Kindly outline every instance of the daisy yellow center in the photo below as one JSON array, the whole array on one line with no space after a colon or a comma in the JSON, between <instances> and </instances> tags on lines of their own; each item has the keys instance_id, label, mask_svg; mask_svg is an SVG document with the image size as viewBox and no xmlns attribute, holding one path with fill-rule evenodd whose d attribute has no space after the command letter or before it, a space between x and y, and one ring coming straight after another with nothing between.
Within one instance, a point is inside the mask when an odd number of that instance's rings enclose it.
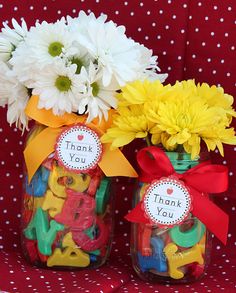
<instances>
[{"instance_id":1,"label":"daisy yellow center","mask_svg":"<svg viewBox=\"0 0 236 293\"><path fill-rule=\"evenodd\" d=\"M92 92L93 96L97 96L99 92L99 85L95 82L91 84L92 90Z\"/></svg>"},{"instance_id":2,"label":"daisy yellow center","mask_svg":"<svg viewBox=\"0 0 236 293\"><path fill-rule=\"evenodd\" d=\"M48 53L53 57L59 56L62 52L62 48L64 47L62 43L58 42L54 42L50 44L48 48Z\"/></svg>"},{"instance_id":3,"label":"daisy yellow center","mask_svg":"<svg viewBox=\"0 0 236 293\"><path fill-rule=\"evenodd\" d=\"M83 61L82 63L81 59L73 57L71 61L73 63L71 64L76 64L77 65L76 74L79 74L81 70L82 66L84 66Z\"/></svg>"},{"instance_id":4,"label":"daisy yellow center","mask_svg":"<svg viewBox=\"0 0 236 293\"><path fill-rule=\"evenodd\" d=\"M55 85L59 91L64 92L66 92L70 90L72 83L70 79L66 76L61 76L57 77L57 78L55 82Z\"/></svg>"}]
</instances>

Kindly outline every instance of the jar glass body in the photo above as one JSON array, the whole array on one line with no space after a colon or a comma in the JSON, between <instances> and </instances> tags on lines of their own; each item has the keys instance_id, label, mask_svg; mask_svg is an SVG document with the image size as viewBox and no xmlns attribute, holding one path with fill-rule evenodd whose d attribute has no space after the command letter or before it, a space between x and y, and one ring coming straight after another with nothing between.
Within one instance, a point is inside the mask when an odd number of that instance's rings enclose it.
<instances>
[{"instance_id":1,"label":"jar glass body","mask_svg":"<svg viewBox=\"0 0 236 293\"><path fill-rule=\"evenodd\" d=\"M34 175L31 181L28 183L28 175L25 167L24 176L24 183L22 211L22 222L21 233L23 253L28 261L34 265L56 269L69 269L94 268L98 267L105 263L110 253L113 233L113 195L111 179L105 176L98 166L87 172L81 173L70 171L61 166L52 153L49 157L44 160ZM45 128L41 125L36 125L32 130L26 141L26 145Z\"/></svg>"},{"instance_id":2,"label":"jar glass body","mask_svg":"<svg viewBox=\"0 0 236 293\"><path fill-rule=\"evenodd\" d=\"M186 219L181 223L172 227L158 227L158 225L154 225L135 223L131 223L131 252L133 267L140 278L146 281L150 281L162 283L189 283L200 279L204 274L210 260L210 256L212 236L206 228L204 224L190 213ZM198 160L191 160L189 154L173 152L166 152L176 172L182 173L195 166L199 163L208 159L208 153L202 153ZM138 182L135 194L133 200L133 207L135 207L143 198L145 192L150 184Z\"/></svg>"}]
</instances>

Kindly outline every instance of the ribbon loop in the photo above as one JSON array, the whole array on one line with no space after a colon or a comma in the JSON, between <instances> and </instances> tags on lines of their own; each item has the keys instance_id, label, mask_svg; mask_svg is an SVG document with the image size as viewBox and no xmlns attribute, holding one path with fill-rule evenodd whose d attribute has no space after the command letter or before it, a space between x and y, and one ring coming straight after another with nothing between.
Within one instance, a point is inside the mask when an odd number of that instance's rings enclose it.
<instances>
[{"instance_id":1,"label":"ribbon loop","mask_svg":"<svg viewBox=\"0 0 236 293\"><path fill-rule=\"evenodd\" d=\"M137 153L137 161L141 169L141 174L139 177L141 182L150 182L155 179L159 179L162 177L166 177L174 173L174 169L169 159L162 150L154 146L150 146L142 149Z\"/></svg>"}]
</instances>

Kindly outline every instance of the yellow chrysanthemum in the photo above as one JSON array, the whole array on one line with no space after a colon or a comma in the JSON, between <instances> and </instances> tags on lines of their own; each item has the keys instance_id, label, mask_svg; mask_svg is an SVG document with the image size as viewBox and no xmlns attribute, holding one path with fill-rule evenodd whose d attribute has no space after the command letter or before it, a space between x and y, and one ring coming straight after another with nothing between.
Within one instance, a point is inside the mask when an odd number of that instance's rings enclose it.
<instances>
[{"instance_id":1,"label":"yellow chrysanthemum","mask_svg":"<svg viewBox=\"0 0 236 293\"><path fill-rule=\"evenodd\" d=\"M120 107L124 106L135 105L143 105L148 102L156 100L161 100L163 97L164 99L163 94L165 94L167 89L170 88L170 85L164 86L159 80L153 81L146 80L142 81L137 80L131 83L128 83L117 96L119 103Z\"/></svg>"},{"instance_id":2,"label":"yellow chrysanthemum","mask_svg":"<svg viewBox=\"0 0 236 293\"><path fill-rule=\"evenodd\" d=\"M233 96L224 93L224 89L221 87L211 86L211 88L208 84L204 83L202 84L198 84L197 87L197 93L209 106L210 107L216 107L220 109L225 112L227 118L230 125L232 116L236 118L236 113L232 107L234 100Z\"/></svg>"},{"instance_id":3,"label":"yellow chrysanthemum","mask_svg":"<svg viewBox=\"0 0 236 293\"><path fill-rule=\"evenodd\" d=\"M215 86L210 86L205 83L196 85L194 80L178 81L172 86L163 86L159 81L153 82L146 80L144 82L140 81L133 82L122 88L122 92L118 95L119 103L117 114L114 118L113 125L102 138L102 142L111 142L113 147L119 147L130 143L133 139L147 137L151 134L151 140L153 144L162 144L166 150L173 151L181 145L187 153L191 153L191 157L194 158L199 154L202 140L210 151L218 148L222 156L223 154L223 144L236 144L235 130L229 127L232 117L236 117L236 113L232 107L233 101L233 97L224 93L223 89Z\"/></svg>"},{"instance_id":4,"label":"yellow chrysanthemum","mask_svg":"<svg viewBox=\"0 0 236 293\"><path fill-rule=\"evenodd\" d=\"M102 136L101 141L104 143L111 143L113 148L120 147L128 144L136 138L145 138L148 134L153 126L152 122L147 120L146 116L143 113L143 107L139 105L134 105L127 107L122 107L118 108L118 115L115 116L113 122L113 126Z\"/></svg>"},{"instance_id":5,"label":"yellow chrysanthemum","mask_svg":"<svg viewBox=\"0 0 236 293\"><path fill-rule=\"evenodd\" d=\"M215 110L208 107L202 100L194 98L184 99L180 97L175 100L160 103L158 112L156 114L151 108L149 116L147 113L148 120L149 119L155 123L156 127L151 130L151 134L155 134L157 129L165 133L171 137L166 141L165 146L168 150L173 147L178 145L182 145L187 148L191 147L191 151L192 157L196 156L199 152L200 148L200 139L197 138L202 132L212 128L216 123L217 125L219 119L217 114ZM155 136L153 136L152 140L155 144Z\"/></svg>"}]
</instances>

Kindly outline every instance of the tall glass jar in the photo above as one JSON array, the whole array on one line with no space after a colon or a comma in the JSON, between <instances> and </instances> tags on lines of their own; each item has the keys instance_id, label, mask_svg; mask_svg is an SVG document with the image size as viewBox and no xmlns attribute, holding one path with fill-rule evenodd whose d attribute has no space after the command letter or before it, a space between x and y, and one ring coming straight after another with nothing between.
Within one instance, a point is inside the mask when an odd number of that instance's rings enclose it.
<instances>
[{"instance_id":1,"label":"tall glass jar","mask_svg":"<svg viewBox=\"0 0 236 293\"><path fill-rule=\"evenodd\" d=\"M40 166L29 183L26 169L24 173L24 187L22 213L22 245L24 254L28 261L34 265L42 267L65 269L86 268L95 268L100 266L105 263L110 253L113 233L113 201L111 187L111 179L106 177L98 166L86 172L76 173L68 170L60 165L53 152ZM33 128L27 139L26 145L34 139L45 127L39 124Z\"/></svg>"},{"instance_id":2,"label":"tall glass jar","mask_svg":"<svg viewBox=\"0 0 236 293\"><path fill-rule=\"evenodd\" d=\"M199 279L203 276L209 261L211 246L211 235L206 228L204 224L190 213L186 219L180 224L170 228L156 225L131 223L131 252L133 267L140 278L144 280L162 283L188 283ZM202 153L199 158L195 160L191 160L190 155L182 152L165 152L170 160L176 172L181 174L195 166L199 163L208 159L208 153ZM133 202L133 208L142 200L145 193L150 184L138 182Z\"/></svg>"}]
</instances>

